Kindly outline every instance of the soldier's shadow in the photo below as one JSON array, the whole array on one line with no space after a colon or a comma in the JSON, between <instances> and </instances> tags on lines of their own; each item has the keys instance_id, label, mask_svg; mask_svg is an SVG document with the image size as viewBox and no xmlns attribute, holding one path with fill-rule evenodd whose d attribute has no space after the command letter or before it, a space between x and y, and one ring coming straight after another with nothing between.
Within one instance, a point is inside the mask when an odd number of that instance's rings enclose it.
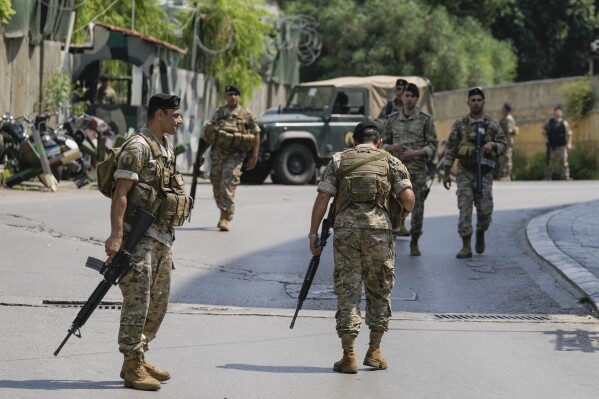
<instances>
[{"instance_id":1,"label":"soldier's shadow","mask_svg":"<svg viewBox=\"0 0 599 399\"><path fill-rule=\"evenodd\" d=\"M34 380L0 380L0 389L17 389L40 390L79 390L84 389L95 390L118 389L123 389L123 381L101 381L79 380L56 380L50 379L46 380L40 379Z\"/></svg>"},{"instance_id":2,"label":"soldier's shadow","mask_svg":"<svg viewBox=\"0 0 599 399\"><path fill-rule=\"evenodd\" d=\"M227 364L220 366L216 366L217 368L238 370L245 371L263 372L270 373L302 373L306 374L313 373L333 373L332 368L315 367L297 366L267 366L261 365L239 364Z\"/></svg>"}]
</instances>

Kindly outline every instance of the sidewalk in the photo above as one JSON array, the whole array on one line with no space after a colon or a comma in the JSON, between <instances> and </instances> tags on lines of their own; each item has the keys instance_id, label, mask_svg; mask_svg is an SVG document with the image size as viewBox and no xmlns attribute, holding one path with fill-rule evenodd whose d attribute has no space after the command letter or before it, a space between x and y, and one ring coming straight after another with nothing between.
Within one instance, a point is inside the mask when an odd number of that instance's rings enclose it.
<instances>
[{"instance_id":1,"label":"sidewalk","mask_svg":"<svg viewBox=\"0 0 599 399\"><path fill-rule=\"evenodd\" d=\"M575 285L585 293L594 309L599 311L599 224L596 219L599 214L599 201L593 201L562 208L539 216L531 220L527 227L527 236L531 245L538 255L551 264Z\"/></svg>"}]
</instances>

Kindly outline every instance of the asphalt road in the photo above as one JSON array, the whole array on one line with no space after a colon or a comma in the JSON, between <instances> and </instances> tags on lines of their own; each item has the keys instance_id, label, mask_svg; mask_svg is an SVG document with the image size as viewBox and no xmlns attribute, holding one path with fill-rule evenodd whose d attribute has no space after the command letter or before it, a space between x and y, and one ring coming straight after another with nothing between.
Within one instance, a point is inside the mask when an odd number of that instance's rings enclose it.
<instances>
[{"instance_id":1,"label":"asphalt road","mask_svg":"<svg viewBox=\"0 0 599 399\"><path fill-rule=\"evenodd\" d=\"M539 313L584 314L589 310L577 302L581 295L530 249L525 236L526 223L530 218L554 208L586 199L599 198L598 182L496 182L494 190L495 204L494 221L487 236L487 252L466 260L455 259L455 255L462 245L457 233L457 214L455 186L448 192L440 185L435 185L426 203L424 233L421 239L422 257L409 257L409 239L398 237L396 264L397 282L392 294L392 308L398 311L444 313ZM284 186L268 184L260 186L240 186L238 190L238 210L228 233L219 232L216 226L218 214L212 198L211 186L204 180L199 186L191 222L177 229L174 250L175 266L171 302L176 303L290 309L295 307L297 294L310 258L307 235L312 204L315 194L315 186ZM47 300L85 300L97 283L93 271L83 267L87 256L104 258L103 243L109 232L108 214L110 201L92 189L75 190L65 182L58 192L0 190L0 231L2 235L3 269L11 270L0 283L0 297L26 303ZM330 245L325 249L309 300L304 305L305 309L335 309L335 301L331 283L332 269L332 249ZM108 293L108 299L120 300L118 289ZM58 279L62 284L47 284Z\"/></svg>"},{"instance_id":2,"label":"asphalt road","mask_svg":"<svg viewBox=\"0 0 599 399\"><path fill-rule=\"evenodd\" d=\"M85 301L100 280L97 272L83 267L87 256L103 258L103 242L109 231L109 201L94 190L76 190L63 183L57 192L0 190L0 365L0 398L132 398L152 396L170 398L346 398L350 397L411 398L594 398L599 387L595 356L598 348L597 321L578 300L581 295L530 249L524 232L528 219L565 205L599 198L598 182L565 182L497 183L495 187L496 210L485 253L464 261L454 258L459 248L455 187L449 192L436 185L428 198L421 258L409 257L407 239L397 239L397 283L392 295L394 315L382 348L391 365L388 370L373 373L362 367L357 375L334 374L330 368L341 352L334 328L334 300L331 289L332 249L327 247L309 298L293 331L288 328L301 282L310 258L306 238L315 187L241 186L238 193L238 211L228 234L216 229L218 213L211 197L211 188L205 181L200 184L192 222L178 229L174 250L175 265L170 310L148 357L155 363L170 370L174 377L156 394L123 389L118 375L122 359L116 348L119 310L98 309L82 330L83 340L72 338L57 358L52 355L79 309L56 307L55 302ZM367 333L358 336L357 355L363 356L367 343ZM451 321L455 313L473 316L472 322ZM120 291L112 288L106 299L120 301Z\"/></svg>"}]
</instances>

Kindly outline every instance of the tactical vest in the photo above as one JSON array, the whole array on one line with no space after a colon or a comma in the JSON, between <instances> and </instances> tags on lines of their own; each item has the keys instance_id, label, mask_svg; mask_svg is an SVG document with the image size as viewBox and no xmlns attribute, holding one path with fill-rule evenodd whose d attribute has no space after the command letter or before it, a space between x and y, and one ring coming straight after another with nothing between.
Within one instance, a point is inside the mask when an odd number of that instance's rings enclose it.
<instances>
[{"instance_id":1,"label":"tactical vest","mask_svg":"<svg viewBox=\"0 0 599 399\"><path fill-rule=\"evenodd\" d=\"M135 209L141 207L156 217L156 224L168 227L181 226L189 216L192 206L192 199L184 193L184 184L182 176L175 169L174 162L168 161L162 154L160 147L156 141L141 129L136 133L144 138L151 150L153 159L156 160L156 174L152 180L148 182L138 181L134 183L127 196L127 207L125 213L125 220L129 222L133 221Z\"/></svg>"},{"instance_id":2,"label":"tactical vest","mask_svg":"<svg viewBox=\"0 0 599 399\"><path fill-rule=\"evenodd\" d=\"M566 129L564 121L562 120L558 122L552 118L549 123L547 134L547 138L550 148L556 148L561 146L565 146L567 144L566 133Z\"/></svg>"},{"instance_id":3,"label":"tactical vest","mask_svg":"<svg viewBox=\"0 0 599 399\"><path fill-rule=\"evenodd\" d=\"M338 190L336 198L337 204L336 212L338 213L354 203L370 203L383 209L389 212L389 199L391 191L391 185L388 158L390 154L383 150L371 148L357 150L353 149L346 150L342 153L338 171Z\"/></svg>"},{"instance_id":4,"label":"tactical vest","mask_svg":"<svg viewBox=\"0 0 599 399\"><path fill-rule=\"evenodd\" d=\"M254 146L255 135L247 129L243 119L233 115L227 119L223 119L216 123L211 121L206 126L204 130L204 140L213 145L226 150L231 150L248 151Z\"/></svg>"},{"instance_id":5,"label":"tactical vest","mask_svg":"<svg viewBox=\"0 0 599 399\"><path fill-rule=\"evenodd\" d=\"M457 154L457 158L462 166L468 169L472 169L476 167L475 150L476 152L476 124L471 124L468 115L462 119L462 125L465 126L465 131L459 138L459 142ZM491 118L487 115L483 115L483 121L485 128L485 132L481 144L481 148L485 144L493 140L492 136L488 128ZM497 156L494 150L490 155L486 155L485 157L493 162L497 162ZM485 170L486 171L490 169L488 166L484 166Z\"/></svg>"}]
</instances>

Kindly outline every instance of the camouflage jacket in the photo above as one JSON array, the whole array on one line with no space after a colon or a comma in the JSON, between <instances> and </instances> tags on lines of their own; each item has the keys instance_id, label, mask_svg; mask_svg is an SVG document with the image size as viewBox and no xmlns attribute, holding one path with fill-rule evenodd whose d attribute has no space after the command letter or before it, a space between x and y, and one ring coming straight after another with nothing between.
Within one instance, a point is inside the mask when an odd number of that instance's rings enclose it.
<instances>
[{"instance_id":1,"label":"camouflage jacket","mask_svg":"<svg viewBox=\"0 0 599 399\"><path fill-rule=\"evenodd\" d=\"M382 132L383 144L383 149L392 144L403 145L415 150L424 149L427 155L426 157L417 157L405 162L404 163L411 173L419 171L426 172L426 164L428 159L432 159L435 155L438 143L434 122L432 117L417 107L414 114L410 116L405 116L401 109L398 112L391 114L384 124Z\"/></svg>"},{"instance_id":2,"label":"camouflage jacket","mask_svg":"<svg viewBox=\"0 0 599 399\"><path fill-rule=\"evenodd\" d=\"M495 156L499 156L505 152L507 146L507 142L504 134L497 121L491 118L488 114L484 114L482 120L475 120L469 115L455 121L453 125L447 141L445 156L445 167L452 167L457 157L458 151L463 138L468 136L474 129L475 123L483 121L486 125L485 133L483 141L483 145L489 142L493 142L496 146ZM460 167L464 167L462 164Z\"/></svg>"}]
</instances>

